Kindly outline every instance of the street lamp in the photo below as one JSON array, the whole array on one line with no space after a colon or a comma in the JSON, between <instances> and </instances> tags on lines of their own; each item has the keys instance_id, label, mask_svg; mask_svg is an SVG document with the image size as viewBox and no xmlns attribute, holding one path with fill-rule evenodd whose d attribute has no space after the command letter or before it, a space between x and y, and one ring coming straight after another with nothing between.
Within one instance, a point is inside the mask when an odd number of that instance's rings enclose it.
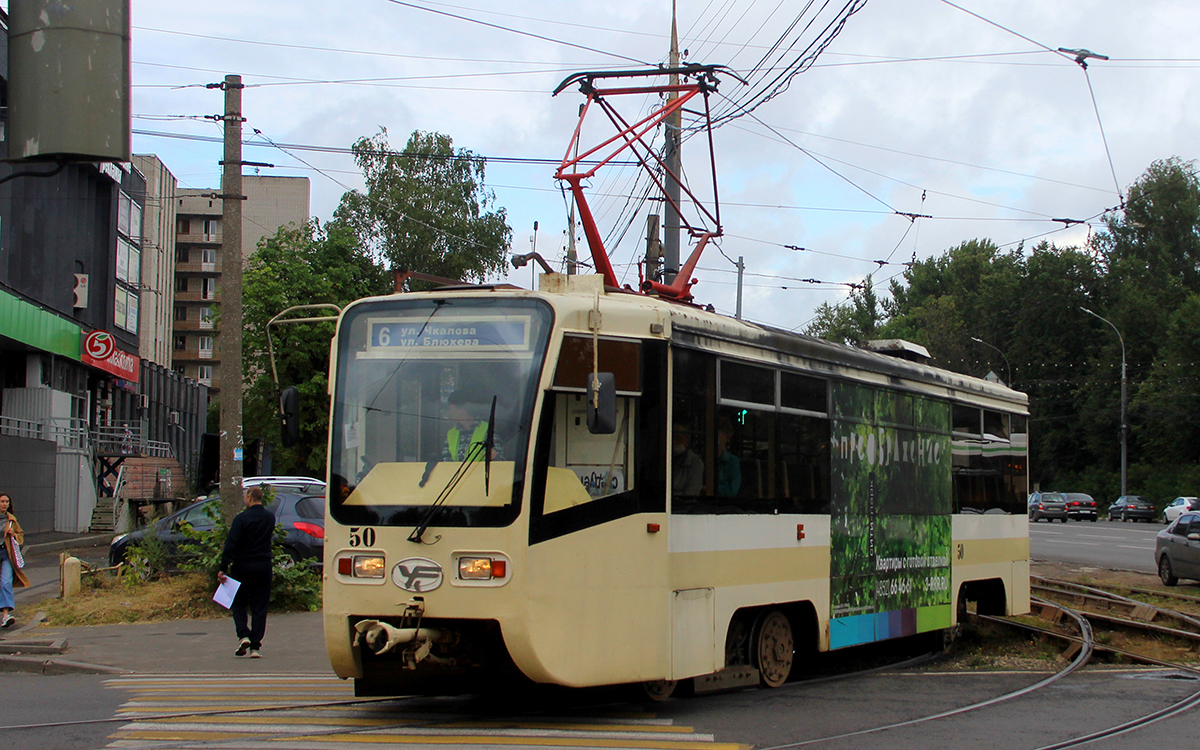
<instances>
[{"instance_id":1,"label":"street lamp","mask_svg":"<svg viewBox=\"0 0 1200 750\"><path fill-rule=\"evenodd\" d=\"M999 348L984 341L972 335L971 340L993 349L1005 360L1008 379L1006 384L1011 388L1012 384L1011 366L1005 355Z\"/></svg>"},{"instance_id":2,"label":"street lamp","mask_svg":"<svg viewBox=\"0 0 1200 750\"><path fill-rule=\"evenodd\" d=\"M1121 415L1120 420L1121 424L1120 431L1121 455L1121 496L1127 495L1127 434L1128 428L1126 422L1127 384L1126 369L1126 360L1125 347L1122 335L1113 323L1087 308L1079 307L1082 311L1099 319L1111 327L1118 336L1121 346L1122 355L1121 374Z\"/></svg>"}]
</instances>

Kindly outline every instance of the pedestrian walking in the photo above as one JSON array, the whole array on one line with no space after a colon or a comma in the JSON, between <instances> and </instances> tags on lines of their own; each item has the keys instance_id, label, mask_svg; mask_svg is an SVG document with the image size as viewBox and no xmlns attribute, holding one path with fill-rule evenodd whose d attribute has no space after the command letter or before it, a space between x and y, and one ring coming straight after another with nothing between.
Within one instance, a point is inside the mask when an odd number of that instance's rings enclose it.
<instances>
[{"instance_id":1,"label":"pedestrian walking","mask_svg":"<svg viewBox=\"0 0 1200 750\"><path fill-rule=\"evenodd\" d=\"M263 506L263 491L259 486L245 489L243 497L246 508L234 517L226 539L217 575L218 582L223 583L230 577L241 583L230 608L239 641L235 656L261 657L261 647L266 625L272 574L272 545L276 523L274 515Z\"/></svg>"},{"instance_id":2,"label":"pedestrian walking","mask_svg":"<svg viewBox=\"0 0 1200 750\"><path fill-rule=\"evenodd\" d=\"M13 512L12 501L8 494L0 492L0 521L3 525L3 554L0 554L0 627L8 629L16 622L12 613L15 607L14 587L28 587L30 583L23 570L24 563L19 547L23 544L24 536L23 531Z\"/></svg>"}]
</instances>

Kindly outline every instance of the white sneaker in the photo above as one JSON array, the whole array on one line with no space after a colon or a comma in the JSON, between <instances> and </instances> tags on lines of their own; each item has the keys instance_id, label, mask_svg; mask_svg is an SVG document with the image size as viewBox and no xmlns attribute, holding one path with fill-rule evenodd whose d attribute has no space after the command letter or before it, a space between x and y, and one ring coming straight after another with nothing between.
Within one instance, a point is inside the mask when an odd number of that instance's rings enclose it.
<instances>
[{"instance_id":1,"label":"white sneaker","mask_svg":"<svg viewBox=\"0 0 1200 750\"><path fill-rule=\"evenodd\" d=\"M12 626L16 622L15 618L10 614L5 614L2 621L0 621L0 628L4 628L6 629Z\"/></svg>"},{"instance_id":2,"label":"white sneaker","mask_svg":"<svg viewBox=\"0 0 1200 750\"><path fill-rule=\"evenodd\" d=\"M259 650L255 649L250 649L249 654L249 658L261 658L261 654Z\"/></svg>"},{"instance_id":3,"label":"white sneaker","mask_svg":"<svg viewBox=\"0 0 1200 750\"><path fill-rule=\"evenodd\" d=\"M250 640L247 638L242 638L239 643L237 650L235 652L235 656L245 656L250 648Z\"/></svg>"}]
</instances>

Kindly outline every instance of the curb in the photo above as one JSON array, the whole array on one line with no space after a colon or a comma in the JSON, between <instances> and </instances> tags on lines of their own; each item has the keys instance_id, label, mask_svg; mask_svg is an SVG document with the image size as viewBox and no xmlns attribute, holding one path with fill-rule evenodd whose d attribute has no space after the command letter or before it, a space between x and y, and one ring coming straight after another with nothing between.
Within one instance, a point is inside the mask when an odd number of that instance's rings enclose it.
<instances>
[{"instance_id":1,"label":"curb","mask_svg":"<svg viewBox=\"0 0 1200 750\"><path fill-rule=\"evenodd\" d=\"M89 535L38 544L22 546L22 552L26 555L33 555L46 552L59 551L74 547L107 545L116 534Z\"/></svg>"},{"instance_id":2,"label":"curb","mask_svg":"<svg viewBox=\"0 0 1200 750\"><path fill-rule=\"evenodd\" d=\"M0 655L0 672L19 672L51 675L72 674L105 674L118 675L133 674L132 670L60 659L46 659L42 657L30 656L18 656Z\"/></svg>"}]
</instances>

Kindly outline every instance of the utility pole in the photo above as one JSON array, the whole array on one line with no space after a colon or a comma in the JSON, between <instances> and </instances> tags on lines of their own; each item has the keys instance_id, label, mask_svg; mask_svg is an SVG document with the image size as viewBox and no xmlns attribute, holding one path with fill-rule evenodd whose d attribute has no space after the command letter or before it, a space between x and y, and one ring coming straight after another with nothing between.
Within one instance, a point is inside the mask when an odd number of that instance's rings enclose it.
<instances>
[{"instance_id":1,"label":"utility pole","mask_svg":"<svg viewBox=\"0 0 1200 750\"><path fill-rule=\"evenodd\" d=\"M575 275L577 272L577 260L575 220L575 201L573 198L570 205L569 220L569 229L566 270L567 275ZM575 147L575 157L578 157L579 149L579 144L576 140ZM585 104L580 104L579 109L579 115L582 117Z\"/></svg>"},{"instance_id":2,"label":"utility pole","mask_svg":"<svg viewBox=\"0 0 1200 750\"><path fill-rule=\"evenodd\" d=\"M742 316L743 283L744 265L744 256L739 256L737 262L737 285L736 308L736 319L741 320Z\"/></svg>"},{"instance_id":3,"label":"utility pole","mask_svg":"<svg viewBox=\"0 0 1200 750\"><path fill-rule=\"evenodd\" d=\"M242 273L243 263L241 242L242 208L242 122L241 104L243 84L239 75L227 75L222 84L212 84L225 92L223 177L220 197L222 201L222 227L220 299L220 327L216 337L219 359L218 369L220 387L219 400L220 492L222 508L227 518L232 518L242 506L243 439L242 420L242 331L243 325L242 302Z\"/></svg>"},{"instance_id":4,"label":"utility pole","mask_svg":"<svg viewBox=\"0 0 1200 750\"><path fill-rule=\"evenodd\" d=\"M663 216L664 241L663 245L664 283L672 284L680 267L680 219L677 207L680 199L680 186L676 178L681 173L680 135L682 119L681 112L676 111L665 120L665 160L667 171L665 186L666 198ZM669 67L674 69L679 67L679 58L676 17L676 4L673 0L672 7L671 46L669 60ZM676 86L679 82L678 73L670 75L670 83ZM678 94L673 92L668 96L669 101L677 98Z\"/></svg>"},{"instance_id":5,"label":"utility pole","mask_svg":"<svg viewBox=\"0 0 1200 750\"><path fill-rule=\"evenodd\" d=\"M656 214L648 214L647 219L646 242L645 275L646 279L658 280L662 264L662 243L660 239L660 217Z\"/></svg>"}]
</instances>

